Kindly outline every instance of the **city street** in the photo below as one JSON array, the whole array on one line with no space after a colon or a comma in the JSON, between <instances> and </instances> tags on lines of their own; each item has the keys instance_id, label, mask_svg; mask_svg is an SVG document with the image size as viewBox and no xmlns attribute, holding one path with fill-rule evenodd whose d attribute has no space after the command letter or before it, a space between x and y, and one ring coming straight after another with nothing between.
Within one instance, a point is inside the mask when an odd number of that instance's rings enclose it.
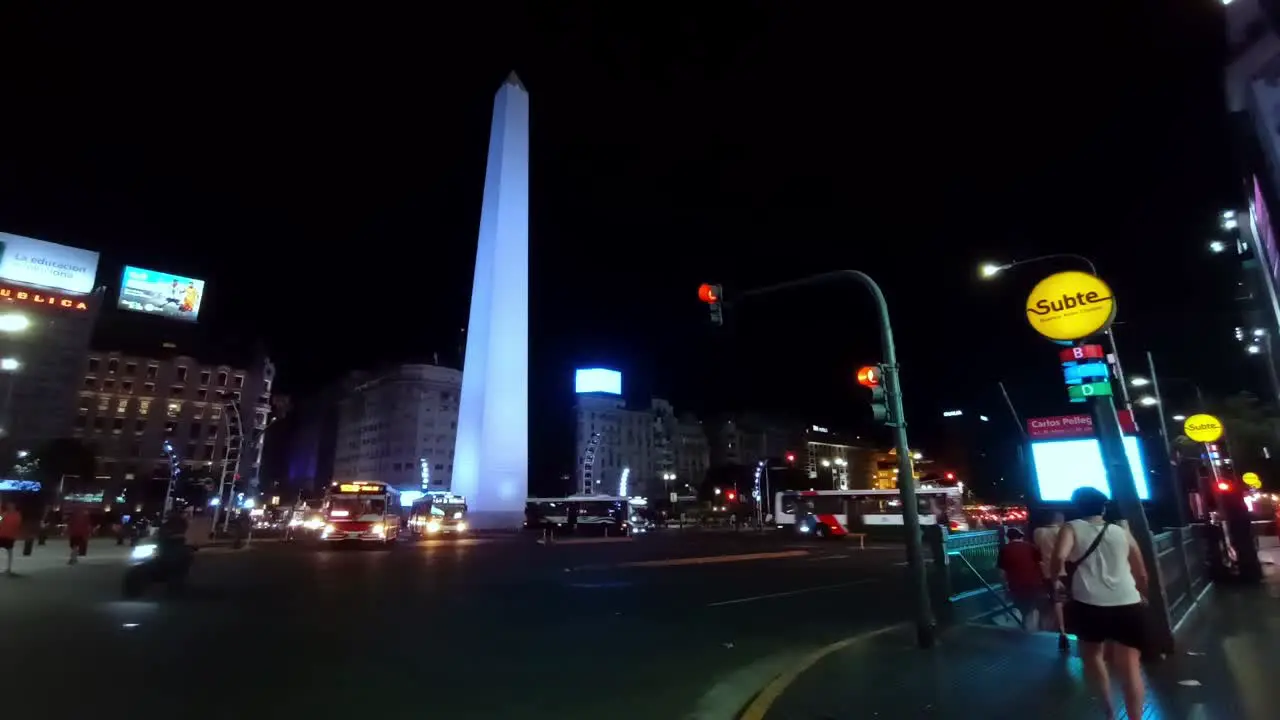
<instances>
[{"instance_id":1,"label":"city street","mask_svg":"<svg viewBox=\"0 0 1280 720\"><path fill-rule=\"evenodd\" d=\"M143 601L120 600L121 564L99 562L0 579L0 617L4 645L16 665L6 675L19 707L42 707L66 717L118 707L178 708L188 717L329 717L339 708L400 712L430 711L457 718L611 717L626 718L732 717L769 679L806 651L854 633L908 618L901 548L859 548L853 543L804 544L779 534L671 533L641 536L635 542L541 546L528 536L404 543L390 550L331 550L302 545L263 544L246 551L199 553L189 589L182 597L170 597L159 587Z\"/></svg>"}]
</instances>

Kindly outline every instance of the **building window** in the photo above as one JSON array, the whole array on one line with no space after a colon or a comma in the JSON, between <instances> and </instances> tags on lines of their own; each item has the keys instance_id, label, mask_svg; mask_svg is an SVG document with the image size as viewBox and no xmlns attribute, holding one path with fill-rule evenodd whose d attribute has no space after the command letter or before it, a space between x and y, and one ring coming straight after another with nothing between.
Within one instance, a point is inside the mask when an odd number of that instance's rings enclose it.
<instances>
[{"instance_id":1,"label":"building window","mask_svg":"<svg viewBox=\"0 0 1280 720\"><path fill-rule=\"evenodd\" d=\"M146 425L146 419L137 419L135 422L135 433L140 434L144 433Z\"/></svg>"},{"instance_id":2,"label":"building window","mask_svg":"<svg viewBox=\"0 0 1280 720\"><path fill-rule=\"evenodd\" d=\"M94 418L93 426L95 430L102 430L104 423L104 418L100 416Z\"/></svg>"},{"instance_id":3,"label":"building window","mask_svg":"<svg viewBox=\"0 0 1280 720\"><path fill-rule=\"evenodd\" d=\"M97 373L99 366L99 358L89 358L88 363L88 373Z\"/></svg>"},{"instance_id":4,"label":"building window","mask_svg":"<svg viewBox=\"0 0 1280 720\"><path fill-rule=\"evenodd\" d=\"M235 375L234 378L234 388L243 388L244 384L245 376L243 375Z\"/></svg>"},{"instance_id":5,"label":"building window","mask_svg":"<svg viewBox=\"0 0 1280 720\"><path fill-rule=\"evenodd\" d=\"M184 386L180 385L173 385L170 389L170 397L181 397L184 393Z\"/></svg>"},{"instance_id":6,"label":"building window","mask_svg":"<svg viewBox=\"0 0 1280 720\"><path fill-rule=\"evenodd\" d=\"M227 383L228 373L226 372L219 372L217 379L217 385L220 387L226 387Z\"/></svg>"},{"instance_id":7,"label":"building window","mask_svg":"<svg viewBox=\"0 0 1280 720\"><path fill-rule=\"evenodd\" d=\"M177 369L177 380L180 382L186 382L188 372L188 368L184 366L179 366Z\"/></svg>"},{"instance_id":8,"label":"building window","mask_svg":"<svg viewBox=\"0 0 1280 720\"><path fill-rule=\"evenodd\" d=\"M211 372L206 370L207 371L201 371L199 383L203 386L207 386L209 383Z\"/></svg>"},{"instance_id":9,"label":"building window","mask_svg":"<svg viewBox=\"0 0 1280 720\"><path fill-rule=\"evenodd\" d=\"M113 375L117 372L119 363L118 359L113 358L109 360L107 366L107 373Z\"/></svg>"},{"instance_id":10,"label":"building window","mask_svg":"<svg viewBox=\"0 0 1280 720\"><path fill-rule=\"evenodd\" d=\"M94 377L90 376L84 378L84 389L94 389L96 381Z\"/></svg>"},{"instance_id":11,"label":"building window","mask_svg":"<svg viewBox=\"0 0 1280 720\"><path fill-rule=\"evenodd\" d=\"M136 374L137 366L135 362L126 363L125 374L129 376L132 376Z\"/></svg>"},{"instance_id":12,"label":"building window","mask_svg":"<svg viewBox=\"0 0 1280 720\"><path fill-rule=\"evenodd\" d=\"M182 404L180 401L171 401L167 403L167 415L171 418L177 418L181 414Z\"/></svg>"},{"instance_id":13,"label":"building window","mask_svg":"<svg viewBox=\"0 0 1280 720\"><path fill-rule=\"evenodd\" d=\"M155 382L145 382L144 385L144 392L148 395L154 395L155 391Z\"/></svg>"},{"instance_id":14,"label":"building window","mask_svg":"<svg viewBox=\"0 0 1280 720\"><path fill-rule=\"evenodd\" d=\"M139 415L144 416L148 415L151 401L148 399L141 399L139 402Z\"/></svg>"},{"instance_id":15,"label":"building window","mask_svg":"<svg viewBox=\"0 0 1280 720\"><path fill-rule=\"evenodd\" d=\"M114 391L115 381L112 379L105 379L102 384L102 389L109 392Z\"/></svg>"},{"instance_id":16,"label":"building window","mask_svg":"<svg viewBox=\"0 0 1280 720\"><path fill-rule=\"evenodd\" d=\"M149 365L147 369L146 378L153 380L157 378L158 374L158 365Z\"/></svg>"},{"instance_id":17,"label":"building window","mask_svg":"<svg viewBox=\"0 0 1280 720\"><path fill-rule=\"evenodd\" d=\"M118 434L123 431L124 423L124 418L114 418L112 426L112 430L114 434Z\"/></svg>"},{"instance_id":18,"label":"building window","mask_svg":"<svg viewBox=\"0 0 1280 720\"><path fill-rule=\"evenodd\" d=\"M127 394L131 394L133 389L133 385L132 381L123 381L121 384L121 389L122 393Z\"/></svg>"},{"instance_id":19,"label":"building window","mask_svg":"<svg viewBox=\"0 0 1280 720\"><path fill-rule=\"evenodd\" d=\"M108 410L110 399L105 396L100 396L98 399L98 403L97 408L100 413Z\"/></svg>"},{"instance_id":20,"label":"building window","mask_svg":"<svg viewBox=\"0 0 1280 720\"><path fill-rule=\"evenodd\" d=\"M117 402L117 406L116 411L117 414L123 414L127 413L128 405L129 401L126 399L122 399Z\"/></svg>"}]
</instances>

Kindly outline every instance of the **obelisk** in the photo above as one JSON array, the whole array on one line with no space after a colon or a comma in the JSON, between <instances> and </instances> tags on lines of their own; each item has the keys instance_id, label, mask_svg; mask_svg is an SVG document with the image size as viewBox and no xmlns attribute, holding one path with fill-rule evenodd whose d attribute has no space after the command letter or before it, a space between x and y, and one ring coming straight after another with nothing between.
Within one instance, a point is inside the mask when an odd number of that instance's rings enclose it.
<instances>
[{"instance_id":1,"label":"obelisk","mask_svg":"<svg viewBox=\"0 0 1280 720\"><path fill-rule=\"evenodd\" d=\"M467 337L451 490L467 498L470 525L478 529L520 528L523 520L528 488L529 257L528 220L529 95L514 71L496 92L492 122Z\"/></svg>"}]
</instances>

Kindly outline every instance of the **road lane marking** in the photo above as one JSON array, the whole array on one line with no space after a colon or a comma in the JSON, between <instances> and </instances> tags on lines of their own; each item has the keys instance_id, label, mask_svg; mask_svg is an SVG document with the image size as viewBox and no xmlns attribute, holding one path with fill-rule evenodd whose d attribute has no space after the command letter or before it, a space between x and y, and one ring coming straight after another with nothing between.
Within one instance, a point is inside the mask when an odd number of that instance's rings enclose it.
<instances>
[{"instance_id":1,"label":"road lane marking","mask_svg":"<svg viewBox=\"0 0 1280 720\"><path fill-rule=\"evenodd\" d=\"M907 627L909 623L904 622L888 626L850 637L814 651L789 670L778 676L763 689L738 717L741 720L764 720L775 702L798 677L829 655L863 640Z\"/></svg>"},{"instance_id":2,"label":"road lane marking","mask_svg":"<svg viewBox=\"0 0 1280 720\"><path fill-rule=\"evenodd\" d=\"M794 550L792 551L692 557L629 562L619 564L615 567L661 567L739 562L809 556L808 550Z\"/></svg>"},{"instance_id":3,"label":"road lane marking","mask_svg":"<svg viewBox=\"0 0 1280 720\"><path fill-rule=\"evenodd\" d=\"M716 607L791 596L813 592L879 582L879 579L869 578L848 582L800 589L796 590L780 592L716 602L707 604L707 607Z\"/></svg>"}]
</instances>

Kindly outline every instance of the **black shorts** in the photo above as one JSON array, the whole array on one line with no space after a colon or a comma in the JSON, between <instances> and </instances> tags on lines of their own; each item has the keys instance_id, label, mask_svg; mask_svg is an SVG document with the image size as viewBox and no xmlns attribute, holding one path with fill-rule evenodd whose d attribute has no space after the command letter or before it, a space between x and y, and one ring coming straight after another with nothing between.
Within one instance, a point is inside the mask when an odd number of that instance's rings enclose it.
<instances>
[{"instance_id":1,"label":"black shorts","mask_svg":"<svg viewBox=\"0 0 1280 720\"><path fill-rule=\"evenodd\" d=\"M1147 607L1142 604L1137 604L1118 606L1096 606L1073 600L1067 606L1067 619L1068 631L1077 636L1080 641L1097 643L1111 641L1139 650L1147 647Z\"/></svg>"},{"instance_id":2,"label":"black shorts","mask_svg":"<svg viewBox=\"0 0 1280 720\"><path fill-rule=\"evenodd\" d=\"M0 538L0 549L9 550L14 548L15 541L11 538Z\"/></svg>"}]
</instances>

